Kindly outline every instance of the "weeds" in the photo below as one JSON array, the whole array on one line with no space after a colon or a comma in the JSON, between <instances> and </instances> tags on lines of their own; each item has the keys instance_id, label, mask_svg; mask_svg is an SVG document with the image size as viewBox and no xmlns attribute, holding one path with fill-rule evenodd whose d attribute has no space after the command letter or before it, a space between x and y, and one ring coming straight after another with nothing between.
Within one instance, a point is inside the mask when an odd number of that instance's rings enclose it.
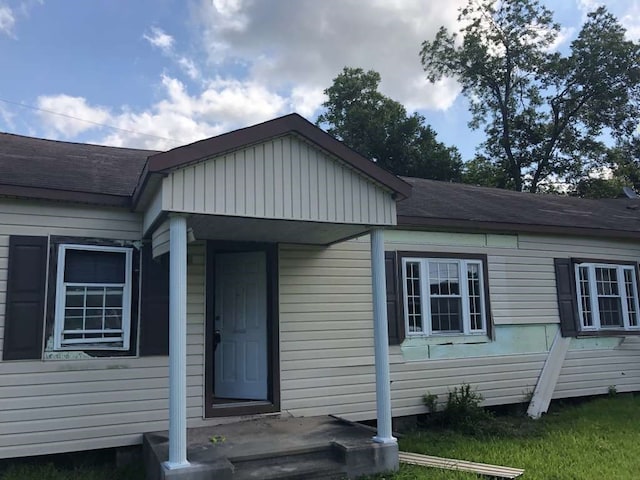
<instances>
[{"instance_id":1,"label":"weeds","mask_svg":"<svg viewBox=\"0 0 640 480\"><path fill-rule=\"evenodd\" d=\"M446 402L441 410L437 410L438 396L427 392L423 397L423 401L430 413L423 421L423 425L427 427L450 431L476 437L519 437L536 435L539 431L539 425L534 421L523 415L511 416L497 416L491 411L480 406L483 400L483 396L468 384L463 384L459 387L456 387L448 392Z\"/></svg>"}]
</instances>

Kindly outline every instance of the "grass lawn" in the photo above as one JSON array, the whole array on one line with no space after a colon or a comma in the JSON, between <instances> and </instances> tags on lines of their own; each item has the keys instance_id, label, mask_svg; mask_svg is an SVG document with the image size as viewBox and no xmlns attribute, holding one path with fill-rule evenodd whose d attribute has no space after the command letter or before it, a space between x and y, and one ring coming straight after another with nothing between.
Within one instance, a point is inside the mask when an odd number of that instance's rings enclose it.
<instances>
[{"instance_id":1,"label":"grass lawn","mask_svg":"<svg viewBox=\"0 0 640 480\"><path fill-rule=\"evenodd\" d=\"M609 398L599 398L576 405L554 405L549 413L536 422L517 417L499 418L501 426L498 433L491 434L467 435L443 429L429 428L404 436L400 442L400 448L406 451L520 468L525 468L524 480L572 480L595 479L619 480L640 478L640 395L619 395ZM106 466L95 467L88 460L73 467L57 467L51 464L38 464L18 463L0 466L0 480L138 480L144 478L140 465L115 470ZM370 480L417 480L470 479L483 478L475 475L414 466L403 465L397 474L374 477Z\"/></svg>"},{"instance_id":2,"label":"grass lawn","mask_svg":"<svg viewBox=\"0 0 640 480\"><path fill-rule=\"evenodd\" d=\"M425 454L507 466L526 469L522 480L635 479L640 478L640 396L619 395L611 398L600 398L576 405L553 406L549 413L534 425L532 421L514 420L516 429L495 435L476 437L443 430L420 431L402 438L399 445L402 450ZM397 474L375 477L387 480L410 480L469 479L484 478L470 474L403 465ZM526 433L518 433L517 428L525 429Z\"/></svg>"},{"instance_id":3,"label":"grass lawn","mask_svg":"<svg viewBox=\"0 0 640 480\"><path fill-rule=\"evenodd\" d=\"M140 465L133 465L123 468L116 468L102 464L99 466L92 465L88 462L81 461L79 465L73 466L56 466L51 463L34 464L24 463L18 463L8 466L4 471L0 470L0 479L3 480L144 480L144 468Z\"/></svg>"}]
</instances>

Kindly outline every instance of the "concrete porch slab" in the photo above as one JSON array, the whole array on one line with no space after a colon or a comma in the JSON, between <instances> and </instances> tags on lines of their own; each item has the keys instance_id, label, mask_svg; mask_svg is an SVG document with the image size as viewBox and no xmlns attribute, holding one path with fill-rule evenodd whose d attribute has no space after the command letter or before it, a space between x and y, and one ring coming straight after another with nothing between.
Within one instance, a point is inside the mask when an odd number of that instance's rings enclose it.
<instances>
[{"instance_id":1,"label":"concrete porch slab","mask_svg":"<svg viewBox=\"0 0 640 480\"><path fill-rule=\"evenodd\" d=\"M285 418L266 417L217 426L189 429L187 435L189 467L168 471L162 464L168 459L168 432L145 433L143 442L147 480L203 480L207 479L226 480L270 479L353 478L374 473L398 470L398 444L379 444L372 442L371 432L356 425L349 425L329 417Z\"/></svg>"}]
</instances>

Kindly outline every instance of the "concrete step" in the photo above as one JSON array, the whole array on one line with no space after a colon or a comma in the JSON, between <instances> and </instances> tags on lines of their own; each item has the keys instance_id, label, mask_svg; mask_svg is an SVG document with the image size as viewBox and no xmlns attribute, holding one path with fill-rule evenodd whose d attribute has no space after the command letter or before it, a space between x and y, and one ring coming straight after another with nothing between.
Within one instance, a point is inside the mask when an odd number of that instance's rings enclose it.
<instances>
[{"instance_id":1,"label":"concrete step","mask_svg":"<svg viewBox=\"0 0 640 480\"><path fill-rule=\"evenodd\" d=\"M336 459L332 447L327 447L293 454L284 452L278 456L262 457L232 461L235 468L233 480L273 480L277 479L286 480L339 480L347 478L345 465Z\"/></svg>"}]
</instances>

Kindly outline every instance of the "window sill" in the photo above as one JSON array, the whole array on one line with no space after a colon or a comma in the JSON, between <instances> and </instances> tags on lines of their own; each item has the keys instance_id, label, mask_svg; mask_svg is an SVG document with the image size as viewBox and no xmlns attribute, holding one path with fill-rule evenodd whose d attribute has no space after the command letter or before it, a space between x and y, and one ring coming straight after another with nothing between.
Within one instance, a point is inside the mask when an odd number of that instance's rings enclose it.
<instances>
[{"instance_id":1,"label":"window sill","mask_svg":"<svg viewBox=\"0 0 640 480\"><path fill-rule=\"evenodd\" d=\"M610 330L588 331L582 331L577 333L577 338L582 338L605 337L617 337L636 336L640 336L640 330L632 330L614 329L616 330L608 329Z\"/></svg>"},{"instance_id":2,"label":"window sill","mask_svg":"<svg viewBox=\"0 0 640 480\"><path fill-rule=\"evenodd\" d=\"M482 344L490 342L491 340L485 332L480 334L460 334L438 335L408 335L403 343L403 346L438 345L449 345Z\"/></svg>"}]
</instances>

